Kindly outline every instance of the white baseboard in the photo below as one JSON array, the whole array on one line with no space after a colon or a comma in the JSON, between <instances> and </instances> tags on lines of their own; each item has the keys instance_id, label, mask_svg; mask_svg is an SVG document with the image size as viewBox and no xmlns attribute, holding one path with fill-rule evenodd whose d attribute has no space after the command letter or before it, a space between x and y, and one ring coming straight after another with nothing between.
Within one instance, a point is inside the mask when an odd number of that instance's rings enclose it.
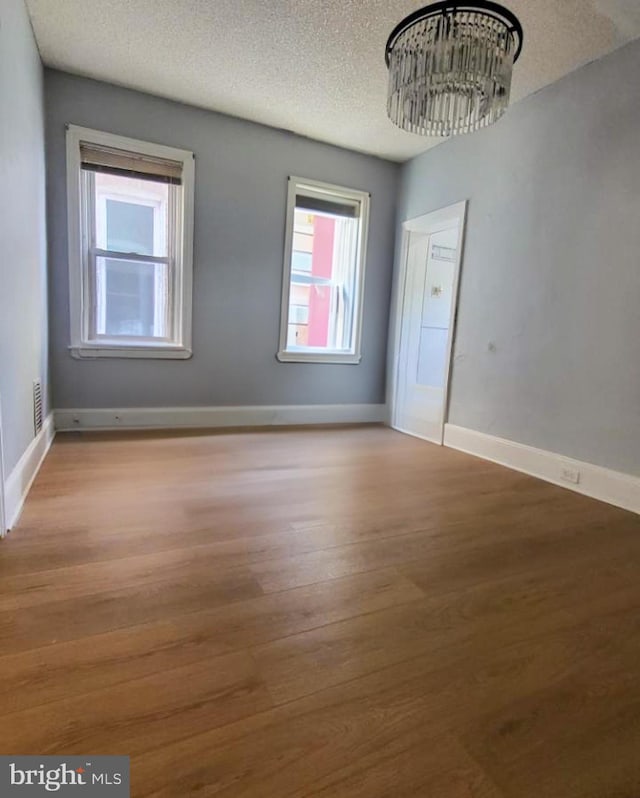
<instances>
[{"instance_id":1,"label":"white baseboard","mask_svg":"<svg viewBox=\"0 0 640 798\"><path fill-rule=\"evenodd\" d=\"M60 431L83 430L147 429L200 428L288 425L383 423L386 417L386 405L354 404L348 405L247 406L164 408L59 409L54 411L56 429Z\"/></svg>"},{"instance_id":2,"label":"white baseboard","mask_svg":"<svg viewBox=\"0 0 640 798\"><path fill-rule=\"evenodd\" d=\"M444 445L508 467L636 513L640 513L640 478L570 458L551 452L451 424L445 424ZM580 478L577 484L562 478L567 471Z\"/></svg>"},{"instance_id":3,"label":"white baseboard","mask_svg":"<svg viewBox=\"0 0 640 798\"><path fill-rule=\"evenodd\" d=\"M49 413L38 435L33 439L8 477L5 484L5 519L8 530L12 529L19 519L26 497L55 436L54 413Z\"/></svg>"}]
</instances>

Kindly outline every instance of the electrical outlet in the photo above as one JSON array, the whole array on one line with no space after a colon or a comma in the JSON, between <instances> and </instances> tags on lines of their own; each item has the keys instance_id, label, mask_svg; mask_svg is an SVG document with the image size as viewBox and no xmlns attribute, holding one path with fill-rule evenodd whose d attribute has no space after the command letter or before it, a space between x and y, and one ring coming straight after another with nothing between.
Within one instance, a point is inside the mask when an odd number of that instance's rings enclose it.
<instances>
[{"instance_id":1,"label":"electrical outlet","mask_svg":"<svg viewBox=\"0 0 640 798\"><path fill-rule=\"evenodd\" d=\"M581 476L580 471L575 469L570 466L563 466L561 469L561 480L574 484L579 484Z\"/></svg>"}]
</instances>

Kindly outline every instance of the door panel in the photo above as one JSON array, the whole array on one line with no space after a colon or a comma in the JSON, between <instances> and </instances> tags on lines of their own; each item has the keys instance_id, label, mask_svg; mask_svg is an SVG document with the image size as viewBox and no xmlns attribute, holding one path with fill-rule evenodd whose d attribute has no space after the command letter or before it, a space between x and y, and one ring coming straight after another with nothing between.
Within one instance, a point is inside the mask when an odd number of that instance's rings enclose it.
<instances>
[{"instance_id":1,"label":"door panel","mask_svg":"<svg viewBox=\"0 0 640 798\"><path fill-rule=\"evenodd\" d=\"M423 326L420 333L420 342L417 366L417 384L422 385L443 388L446 365L446 355L448 336L448 329L431 328Z\"/></svg>"}]
</instances>

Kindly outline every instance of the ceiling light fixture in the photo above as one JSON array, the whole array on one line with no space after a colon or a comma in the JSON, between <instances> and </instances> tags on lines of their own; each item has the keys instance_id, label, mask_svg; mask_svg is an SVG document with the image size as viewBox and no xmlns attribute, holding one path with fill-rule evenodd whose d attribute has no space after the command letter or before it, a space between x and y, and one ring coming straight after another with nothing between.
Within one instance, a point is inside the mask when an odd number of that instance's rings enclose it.
<instances>
[{"instance_id":1,"label":"ceiling light fixture","mask_svg":"<svg viewBox=\"0 0 640 798\"><path fill-rule=\"evenodd\" d=\"M428 136L447 136L471 132L494 123L504 114L509 102L513 65L522 51L523 33L521 24L512 12L496 3L485 0L462 2L444 0L425 7L408 16L394 28L387 42L385 56L389 72L387 112L392 122L406 131Z\"/></svg>"}]
</instances>

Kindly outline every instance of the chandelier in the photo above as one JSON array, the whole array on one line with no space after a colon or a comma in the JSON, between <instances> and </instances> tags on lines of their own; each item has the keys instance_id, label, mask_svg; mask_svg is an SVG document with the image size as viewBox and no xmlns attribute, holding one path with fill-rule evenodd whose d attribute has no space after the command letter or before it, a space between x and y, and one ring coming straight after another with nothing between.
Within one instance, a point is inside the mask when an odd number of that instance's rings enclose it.
<instances>
[{"instance_id":1,"label":"chandelier","mask_svg":"<svg viewBox=\"0 0 640 798\"><path fill-rule=\"evenodd\" d=\"M523 41L522 26L512 12L496 3L485 0L463 2L444 0L425 7L408 16L394 28L387 42L385 56L389 72L387 112L392 122L406 131L428 136L447 136L471 132L494 123L503 115L508 105L513 65L520 55Z\"/></svg>"}]
</instances>

